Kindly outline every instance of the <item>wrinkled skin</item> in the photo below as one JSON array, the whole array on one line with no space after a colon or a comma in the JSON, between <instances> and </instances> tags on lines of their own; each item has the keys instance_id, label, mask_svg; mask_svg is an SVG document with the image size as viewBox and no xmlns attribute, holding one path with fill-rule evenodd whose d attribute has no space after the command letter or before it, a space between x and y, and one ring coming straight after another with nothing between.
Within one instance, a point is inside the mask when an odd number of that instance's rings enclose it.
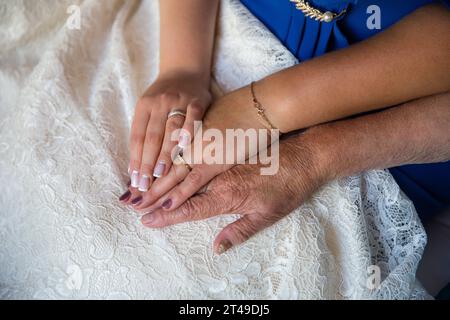
<instances>
[{"instance_id":1,"label":"wrinkled skin","mask_svg":"<svg viewBox=\"0 0 450 320\"><path fill-rule=\"evenodd\" d=\"M214 243L216 253L222 253L228 249L245 241L258 232L270 226L291 212L309 198L326 179L325 171L318 166L315 157L315 152L304 143L301 137L296 136L283 140L280 144L280 170L275 176L266 176L260 175L260 165L254 165L248 164L236 166L214 178L208 185L205 191L192 197L174 211L168 211L157 209L142 218L142 223L148 227L159 228L189 221L200 220L221 214L240 214L241 218L223 229L217 237Z\"/></svg>"}]
</instances>

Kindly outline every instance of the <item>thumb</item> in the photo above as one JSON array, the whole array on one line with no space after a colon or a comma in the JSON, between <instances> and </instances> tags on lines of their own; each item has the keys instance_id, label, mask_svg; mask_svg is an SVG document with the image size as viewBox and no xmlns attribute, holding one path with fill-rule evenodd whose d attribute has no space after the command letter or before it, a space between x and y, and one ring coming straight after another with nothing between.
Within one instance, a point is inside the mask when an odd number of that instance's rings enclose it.
<instances>
[{"instance_id":1,"label":"thumb","mask_svg":"<svg viewBox=\"0 0 450 320\"><path fill-rule=\"evenodd\" d=\"M264 219L261 215L257 214L248 214L239 219L225 227L219 234L216 238L213 246L214 250L217 254L221 254L228 250L232 247L241 244L260 231L271 225L272 223L269 219Z\"/></svg>"}]
</instances>

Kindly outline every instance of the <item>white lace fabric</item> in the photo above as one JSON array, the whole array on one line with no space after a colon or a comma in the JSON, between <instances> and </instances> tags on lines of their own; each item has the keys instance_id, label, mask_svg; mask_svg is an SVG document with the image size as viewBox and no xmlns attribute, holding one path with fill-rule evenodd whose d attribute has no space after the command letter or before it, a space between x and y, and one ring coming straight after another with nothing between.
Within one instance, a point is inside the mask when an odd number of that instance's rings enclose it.
<instances>
[{"instance_id":1,"label":"white lace fabric","mask_svg":"<svg viewBox=\"0 0 450 320\"><path fill-rule=\"evenodd\" d=\"M127 167L128 133L136 99L155 78L158 67L158 4L157 0L131 1L84 1L19 0L0 2L0 298L9 299L341 299L367 298L398 299L429 298L416 279L415 272L426 242L425 232L411 203L401 192L388 171L372 171L327 184L313 198L275 225L221 256L214 255L212 248L213 237L235 217L224 216L157 230L144 228L133 211L119 204L117 198L124 190ZM295 58L236 0L222 1L215 55L214 75L221 88L228 91L295 64ZM66 26L67 8L74 3L81 7L81 29L73 31ZM370 289L368 267L377 265L381 271L381 283L377 289Z\"/></svg>"}]
</instances>

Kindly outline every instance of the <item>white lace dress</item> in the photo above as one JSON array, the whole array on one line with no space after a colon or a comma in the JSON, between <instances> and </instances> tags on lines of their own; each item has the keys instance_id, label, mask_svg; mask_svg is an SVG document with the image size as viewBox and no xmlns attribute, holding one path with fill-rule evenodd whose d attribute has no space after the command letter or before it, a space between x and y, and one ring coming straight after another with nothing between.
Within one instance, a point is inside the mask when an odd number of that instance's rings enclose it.
<instances>
[{"instance_id":1,"label":"white lace dress","mask_svg":"<svg viewBox=\"0 0 450 320\"><path fill-rule=\"evenodd\" d=\"M426 242L426 236L412 204L402 193L388 171L373 171L331 183L321 189L313 198L277 224L220 257L213 254L212 241L219 230L234 218L227 216L155 230L144 228L135 213L119 204L117 198L123 190L126 179L128 131L136 99L156 76L158 59L158 4L156 0L132 1L86 1L17 0L0 2L0 298L150 299L157 298L216 299L393 298L404 299L429 297L415 279L415 272ZM294 57L236 0L222 1L215 57L214 75L223 90L228 91L296 63ZM74 3L81 7L80 30L67 27L68 9ZM380 286L374 278L378 267L380 271Z\"/></svg>"}]
</instances>

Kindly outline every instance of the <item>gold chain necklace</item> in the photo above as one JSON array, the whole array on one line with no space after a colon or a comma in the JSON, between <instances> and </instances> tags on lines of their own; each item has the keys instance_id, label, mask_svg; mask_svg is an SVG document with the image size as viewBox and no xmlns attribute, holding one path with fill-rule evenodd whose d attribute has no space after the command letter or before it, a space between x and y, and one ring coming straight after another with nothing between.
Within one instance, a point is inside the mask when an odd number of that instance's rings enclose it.
<instances>
[{"instance_id":1,"label":"gold chain necklace","mask_svg":"<svg viewBox=\"0 0 450 320\"><path fill-rule=\"evenodd\" d=\"M330 11L322 12L319 10L311 6L307 1L303 0L289 0L294 3L295 3L296 8L301 11L302 11L305 16L316 20L316 21L327 22L332 22L332 21L337 19L346 13L346 9L343 10L339 13L334 13Z\"/></svg>"}]
</instances>

